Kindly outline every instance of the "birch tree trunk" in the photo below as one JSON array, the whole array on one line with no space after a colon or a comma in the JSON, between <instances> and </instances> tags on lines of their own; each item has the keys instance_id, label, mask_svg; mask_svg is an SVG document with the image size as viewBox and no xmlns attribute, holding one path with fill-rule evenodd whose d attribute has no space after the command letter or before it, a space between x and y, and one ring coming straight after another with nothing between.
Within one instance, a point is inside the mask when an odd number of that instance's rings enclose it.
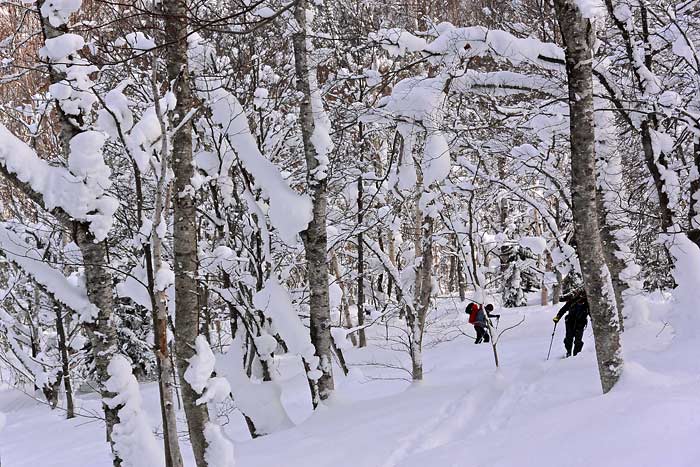
<instances>
[{"instance_id":1,"label":"birch tree trunk","mask_svg":"<svg viewBox=\"0 0 700 467\"><path fill-rule=\"evenodd\" d=\"M194 173L192 148L191 121L183 121L194 106L194 100L191 92L187 56L188 6L186 0L172 0L164 4L165 22L165 34L171 41L166 50L168 80L172 84L177 103L173 112L172 128L179 128L172 140L172 167L174 174L174 191L173 195L174 215L173 240L175 283L175 339L176 359L190 439L197 467L208 466L205 458L206 442L203 429L209 420L207 406L195 404L198 395L184 377L195 350L195 340L199 331L199 311L197 291L197 261L196 212L194 204L194 189L190 183Z\"/></svg>"},{"instance_id":2,"label":"birch tree trunk","mask_svg":"<svg viewBox=\"0 0 700 467\"><path fill-rule=\"evenodd\" d=\"M167 203L162 200L167 195L163 191L163 185L162 181L165 174L167 165L163 156L163 168L159 182L156 197L153 228L151 234L152 252L146 252L152 255L149 276L149 287L151 291L152 298L155 344L155 354L157 362L158 379L163 427L164 447L166 459L166 467L182 467L183 465L178 439L177 421L173 396L174 392L172 375L173 369L167 337L168 312L167 307L167 293L165 288L157 288L154 279L157 275L157 271L163 267L162 241L158 235L159 226L162 221L161 215L163 211L167 212Z\"/></svg>"},{"instance_id":3,"label":"birch tree trunk","mask_svg":"<svg viewBox=\"0 0 700 467\"><path fill-rule=\"evenodd\" d=\"M64 321L62 310L64 309L56 300L52 298L53 306L56 317L56 325L58 341L58 347L61 357L64 387L66 399L66 418L70 419L75 417L72 385L72 381L70 373L70 366L67 338L65 330Z\"/></svg>"},{"instance_id":4,"label":"birch tree trunk","mask_svg":"<svg viewBox=\"0 0 700 467\"><path fill-rule=\"evenodd\" d=\"M327 207L327 178L317 176L320 163L317 150L312 139L316 130L316 124L312 109L312 90L309 78L311 72L315 72L315 68L309 66L309 51L307 45L307 23L306 18L307 0L299 0L295 8L295 19L299 30L293 34L293 41L297 89L302 96L300 107L300 123L307 169L307 182L311 192L313 207L313 217L307 228L302 234L307 262L307 270L310 292L310 335L320 361L319 368L322 374L318 381L319 396L321 400L327 399L335 388L332 371L332 345L330 329L331 325L328 288L327 245L326 219Z\"/></svg>"},{"instance_id":5,"label":"birch tree trunk","mask_svg":"<svg viewBox=\"0 0 700 467\"><path fill-rule=\"evenodd\" d=\"M408 324L410 328L411 336L412 376L413 381L421 381L423 377L422 342L426 319L430 304L432 290L433 240L434 220L429 216L422 216L420 208L416 207L416 220L422 221L417 224L420 234L419 243L421 243L420 262L416 272L415 313L409 308Z\"/></svg>"},{"instance_id":6,"label":"birch tree trunk","mask_svg":"<svg viewBox=\"0 0 700 467\"><path fill-rule=\"evenodd\" d=\"M575 0L555 0L555 9L565 47L569 91L573 213L576 239L584 282L591 313L599 372L603 392L607 393L619 379L623 362L621 352L618 316L610 273L605 262L600 234L596 202L596 172L592 66L594 34L590 20L583 17Z\"/></svg>"},{"instance_id":7,"label":"birch tree trunk","mask_svg":"<svg viewBox=\"0 0 700 467\"><path fill-rule=\"evenodd\" d=\"M106 390L104 383L110 377L107 370L111 357L118 353L116 330L112 317L113 304L113 283L106 257L105 243L96 243L87 223L78 223L75 228L75 242L82 254L85 274L87 293L90 302L97 307L98 311L97 319L84 325L93 349L95 371L99 384L101 396L103 400L112 399L116 395ZM113 428L119 421L119 406L112 408L103 403L106 426L106 437L112 449L114 467L121 466L121 460L114 449L114 444L111 436Z\"/></svg>"},{"instance_id":8,"label":"birch tree trunk","mask_svg":"<svg viewBox=\"0 0 700 467\"><path fill-rule=\"evenodd\" d=\"M120 406L109 408L103 401L116 396L106 389L104 384L109 378L107 367L112 356L118 353L116 330L112 317L113 304L113 280L106 260L107 242L96 243L96 239L90 230L90 226L88 222L67 221L71 218L66 214L62 220L74 232L74 240L82 254L88 299L98 310L95 320L84 325L92 346L95 372L105 414L106 438L110 445L113 456L113 465L117 467L121 466L121 460L115 450L112 435L113 428L119 421ZM70 118L58 104L56 106L58 117L61 127L60 138L65 159L70 155L70 140L84 130L78 124L84 120L83 115L75 115ZM52 26L40 12L45 1L39 1L37 5L44 39L56 38L68 32L68 28L64 26L59 29ZM61 82L65 76L56 67L49 65L49 79L52 85ZM43 197L33 192L33 199L41 198L43 206ZM33 190L25 185L24 193L29 193Z\"/></svg>"},{"instance_id":9,"label":"birch tree trunk","mask_svg":"<svg viewBox=\"0 0 700 467\"><path fill-rule=\"evenodd\" d=\"M169 138L163 137L161 145L161 169L157 184L153 222L150 238L152 249L147 250L146 255L152 255L147 262L149 288L151 293L153 316L154 335L160 397L166 467L184 467L178 439L177 419L173 397L174 391L174 380L171 376L174 370L167 337L168 313L168 303L167 290L166 286L156 287L155 277L163 266L162 240L159 235L160 226L169 210L169 202L170 184L167 180L168 174L170 153ZM155 98L155 109L160 125L162 135L166 135L168 131L158 96L156 85L157 62L154 60L153 94Z\"/></svg>"}]
</instances>

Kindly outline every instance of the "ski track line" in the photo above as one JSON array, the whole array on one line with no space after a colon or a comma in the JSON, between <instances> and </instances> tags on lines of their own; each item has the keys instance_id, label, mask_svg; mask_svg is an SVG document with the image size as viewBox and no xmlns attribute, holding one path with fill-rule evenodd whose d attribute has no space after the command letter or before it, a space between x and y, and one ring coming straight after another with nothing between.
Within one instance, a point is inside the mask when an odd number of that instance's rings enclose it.
<instances>
[{"instance_id":1,"label":"ski track line","mask_svg":"<svg viewBox=\"0 0 700 467\"><path fill-rule=\"evenodd\" d=\"M455 410L464 404L465 400L469 400L472 387L461 395L445 404L441 408L438 414L429 422L413 430L407 435L401 439L399 446L392 451L381 467L398 467L400 462L416 451L417 445L423 437L434 431L443 423L452 416Z\"/></svg>"},{"instance_id":2,"label":"ski track line","mask_svg":"<svg viewBox=\"0 0 700 467\"><path fill-rule=\"evenodd\" d=\"M438 425L432 426L430 431L427 433L413 452L421 452L436 448L445 444L454 439L455 432L466 426L469 421L481 419L479 415L484 411L483 407L487 407L488 401L500 392L497 388L494 392L492 385L487 385L476 389L466 396L454 401L448 415Z\"/></svg>"},{"instance_id":3,"label":"ski track line","mask_svg":"<svg viewBox=\"0 0 700 467\"><path fill-rule=\"evenodd\" d=\"M496 432L512 418L512 408L518 405L525 399L535 393L538 384L537 380L542 376L542 372L532 372L522 381L514 384L523 370L517 370L516 374L503 378L498 377L489 384L481 386L471 393L469 397L463 397L455 401L453 413L431 431L425 434L425 438L413 452L422 452L443 446L454 440L457 436L466 439L473 434L486 434ZM478 421L472 429L462 433L462 429L472 420Z\"/></svg>"}]
</instances>

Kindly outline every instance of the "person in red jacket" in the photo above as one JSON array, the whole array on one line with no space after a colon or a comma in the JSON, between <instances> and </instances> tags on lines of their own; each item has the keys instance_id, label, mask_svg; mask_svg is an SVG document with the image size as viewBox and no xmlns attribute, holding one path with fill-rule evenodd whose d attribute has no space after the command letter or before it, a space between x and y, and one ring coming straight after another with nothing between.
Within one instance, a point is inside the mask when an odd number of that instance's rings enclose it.
<instances>
[{"instance_id":1,"label":"person in red jacket","mask_svg":"<svg viewBox=\"0 0 700 467\"><path fill-rule=\"evenodd\" d=\"M492 317L491 312L494 309L492 304L487 304L485 309L475 303L472 303L468 305L466 312L469 316L469 323L475 327L476 335L475 344L490 342L490 337L488 331L487 321L486 320Z\"/></svg>"}]
</instances>

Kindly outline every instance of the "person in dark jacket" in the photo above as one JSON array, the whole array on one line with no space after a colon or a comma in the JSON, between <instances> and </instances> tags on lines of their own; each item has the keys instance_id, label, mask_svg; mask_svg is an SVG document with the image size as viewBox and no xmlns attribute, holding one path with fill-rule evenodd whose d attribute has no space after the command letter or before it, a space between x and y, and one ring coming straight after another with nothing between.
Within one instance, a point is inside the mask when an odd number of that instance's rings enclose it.
<instances>
[{"instance_id":1,"label":"person in dark jacket","mask_svg":"<svg viewBox=\"0 0 700 467\"><path fill-rule=\"evenodd\" d=\"M553 319L556 324L565 314L566 334L564 340L564 344L567 353L566 356L569 357L573 354L575 356L582 350L584 343L582 339L584 331L588 323L589 307L585 292L582 288L581 290L569 297L565 304Z\"/></svg>"}]
</instances>

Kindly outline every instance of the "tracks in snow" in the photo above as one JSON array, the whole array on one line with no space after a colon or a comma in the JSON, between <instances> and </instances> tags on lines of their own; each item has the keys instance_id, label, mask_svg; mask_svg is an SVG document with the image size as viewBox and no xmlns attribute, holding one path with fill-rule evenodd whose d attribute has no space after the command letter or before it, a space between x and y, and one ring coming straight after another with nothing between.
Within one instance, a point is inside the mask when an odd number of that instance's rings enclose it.
<instances>
[{"instance_id":1,"label":"tracks in snow","mask_svg":"<svg viewBox=\"0 0 700 467\"><path fill-rule=\"evenodd\" d=\"M443 405L435 416L411 431L401 439L397 447L393 449L381 467L400 467L402 462L414 454L434 449L447 444L458 438L466 439L472 434L495 432L508 422L513 412L513 407L529 396L536 396L537 381L542 375L542 369L531 368L527 376L518 378L523 370L517 370L513 375L505 376L501 373L495 373L490 381L475 387L471 387L456 398Z\"/></svg>"}]
</instances>

